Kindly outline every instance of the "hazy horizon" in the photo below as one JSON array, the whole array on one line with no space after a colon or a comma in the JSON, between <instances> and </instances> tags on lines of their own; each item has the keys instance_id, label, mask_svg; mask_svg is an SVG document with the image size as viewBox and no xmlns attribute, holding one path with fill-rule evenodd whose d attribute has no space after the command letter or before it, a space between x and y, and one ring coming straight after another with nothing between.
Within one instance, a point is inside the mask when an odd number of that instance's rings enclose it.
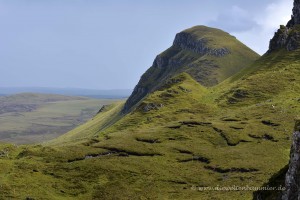
<instances>
[{"instance_id":1,"label":"hazy horizon","mask_svg":"<svg viewBox=\"0 0 300 200\"><path fill-rule=\"evenodd\" d=\"M0 24L2 28L0 35L0 40L2 47L0 51L0 69L2 76L0 80L0 87L27 87L66 88L80 88L101 90L120 89L133 89L140 77L151 65L156 55L171 46L176 33L196 25L204 25L219 28L228 32L257 52L262 54L268 49L268 42L280 24L285 24L290 18L293 0L262 0L248 1L230 0L225 2L192 0L182 1L176 0L154 1L115 0L107 1L85 0L56 0L50 1L28 0L0 0Z\"/></svg>"}]
</instances>

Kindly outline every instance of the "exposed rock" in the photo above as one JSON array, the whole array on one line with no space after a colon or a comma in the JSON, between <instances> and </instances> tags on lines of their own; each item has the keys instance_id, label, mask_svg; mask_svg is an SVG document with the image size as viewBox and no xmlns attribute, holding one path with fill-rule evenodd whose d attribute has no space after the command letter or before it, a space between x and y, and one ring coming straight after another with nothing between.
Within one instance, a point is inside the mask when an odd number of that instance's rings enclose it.
<instances>
[{"instance_id":1,"label":"exposed rock","mask_svg":"<svg viewBox=\"0 0 300 200\"><path fill-rule=\"evenodd\" d=\"M158 55L155 59L153 63L153 67L161 68L167 65L168 65L168 58L164 57L163 57L160 55Z\"/></svg>"},{"instance_id":2,"label":"exposed rock","mask_svg":"<svg viewBox=\"0 0 300 200\"><path fill-rule=\"evenodd\" d=\"M293 14L290 21L288 22L287 27L290 28L298 24L300 24L300 0L294 0Z\"/></svg>"},{"instance_id":3,"label":"exposed rock","mask_svg":"<svg viewBox=\"0 0 300 200\"><path fill-rule=\"evenodd\" d=\"M296 200L300 199L300 119L296 120L295 129L294 131L292 144L290 156L289 168L285 178L285 185L286 191L284 191L282 196L282 200Z\"/></svg>"},{"instance_id":4,"label":"exposed rock","mask_svg":"<svg viewBox=\"0 0 300 200\"><path fill-rule=\"evenodd\" d=\"M108 107L108 105L103 105L99 110L97 113L98 114L105 111Z\"/></svg>"},{"instance_id":5,"label":"exposed rock","mask_svg":"<svg viewBox=\"0 0 300 200\"><path fill-rule=\"evenodd\" d=\"M145 104L141 104L142 109L144 112L148 112L152 110L158 110L164 106L163 104L152 103L149 103Z\"/></svg>"},{"instance_id":6,"label":"exposed rock","mask_svg":"<svg viewBox=\"0 0 300 200\"><path fill-rule=\"evenodd\" d=\"M148 92L148 89L144 87L143 87L138 84L134 89L133 92L130 97L126 102L124 106L123 111L124 112L128 111L144 97L145 97Z\"/></svg>"},{"instance_id":7,"label":"exposed rock","mask_svg":"<svg viewBox=\"0 0 300 200\"><path fill-rule=\"evenodd\" d=\"M180 49L190 50L196 53L204 55L206 54L215 56L220 57L230 53L230 51L226 48L213 49L208 47L207 44L207 40L204 38L198 39L200 40L195 40L195 39L190 33L184 32L182 32L177 34L173 43L173 45L182 48Z\"/></svg>"},{"instance_id":8,"label":"exposed rock","mask_svg":"<svg viewBox=\"0 0 300 200\"><path fill-rule=\"evenodd\" d=\"M298 49L299 45L300 37L300 32L296 30L298 25L300 25L300 0L294 0L294 3L293 14L290 21L288 22L286 26L281 25L279 30L275 33L274 37L270 40L270 43L268 53L273 52L271 51L277 50L282 48L286 48L286 50L291 51Z\"/></svg>"}]
</instances>

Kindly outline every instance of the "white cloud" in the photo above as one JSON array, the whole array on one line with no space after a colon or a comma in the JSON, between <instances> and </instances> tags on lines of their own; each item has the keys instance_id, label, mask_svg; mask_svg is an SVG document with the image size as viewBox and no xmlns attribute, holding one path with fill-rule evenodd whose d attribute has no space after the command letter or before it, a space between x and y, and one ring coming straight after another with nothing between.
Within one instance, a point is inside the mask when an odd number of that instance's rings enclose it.
<instances>
[{"instance_id":1,"label":"white cloud","mask_svg":"<svg viewBox=\"0 0 300 200\"><path fill-rule=\"evenodd\" d=\"M239 32L246 31L257 25L253 18L252 14L250 13L246 10L236 5L234 5L229 9L231 10L225 10L227 11L220 14L219 14L217 18L209 23L210 26L219 28L225 31L234 32Z\"/></svg>"},{"instance_id":2,"label":"white cloud","mask_svg":"<svg viewBox=\"0 0 300 200\"><path fill-rule=\"evenodd\" d=\"M281 0L276 3L269 4L265 10L264 14L261 16L260 14L256 20L258 24L259 24L263 27L265 31L273 30L277 28L278 28L279 24L285 24L290 20L292 12L293 5L293 1L291 0Z\"/></svg>"},{"instance_id":3,"label":"white cloud","mask_svg":"<svg viewBox=\"0 0 300 200\"><path fill-rule=\"evenodd\" d=\"M274 34L281 24L285 25L291 17L293 5L293 0L279 0L275 2L268 5L265 9L258 13L253 16L253 20L256 22L257 26L253 26L251 29L244 31L232 31L231 34L235 35L238 39L245 43L248 46L257 52L261 54L265 53L268 49L269 41L274 35Z\"/></svg>"}]
</instances>

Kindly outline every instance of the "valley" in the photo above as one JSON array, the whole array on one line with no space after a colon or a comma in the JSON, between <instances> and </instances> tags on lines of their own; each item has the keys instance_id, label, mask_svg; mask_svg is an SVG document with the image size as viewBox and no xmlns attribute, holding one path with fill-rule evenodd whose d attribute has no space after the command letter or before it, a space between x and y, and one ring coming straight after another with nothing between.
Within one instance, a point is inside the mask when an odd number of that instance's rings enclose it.
<instances>
[{"instance_id":1,"label":"valley","mask_svg":"<svg viewBox=\"0 0 300 200\"><path fill-rule=\"evenodd\" d=\"M25 93L20 94L0 97L0 140L4 142L11 142L17 144L21 144L43 142L57 137L65 133L88 120L95 115L103 105L110 104L116 100L95 99L91 99L84 97L75 97L59 95Z\"/></svg>"}]
</instances>

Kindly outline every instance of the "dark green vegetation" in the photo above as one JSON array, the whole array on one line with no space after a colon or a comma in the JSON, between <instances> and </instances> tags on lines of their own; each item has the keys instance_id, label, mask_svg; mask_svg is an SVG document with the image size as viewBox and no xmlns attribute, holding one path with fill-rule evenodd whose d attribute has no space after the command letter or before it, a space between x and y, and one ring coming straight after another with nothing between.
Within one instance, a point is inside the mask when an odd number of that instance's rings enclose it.
<instances>
[{"instance_id":1,"label":"dark green vegetation","mask_svg":"<svg viewBox=\"0 0 300 200\"><path fill-rule=\"evenodd\" d=\"M0 198L7 199L142 199L218 199L231 200L252 199L253 191L197 191L198 187L246 186L255 187L263 186L272 177L288 164L290 144L290 137L294 124L293 120L300 112L300 71L299 50L288 51L282 47L260 58L250 66L214 87L204 87L186 70L171 77L162 79L154 91L146 95L133 111L122 117L120 111L123 106L122 101L107 107L90 121L65 135L42 145L18 146L2 144L0 149L1 155L0 164L1 174L0 183L1 189Z\"/></svg>"},{"instance_id":2,"label":"dark green vegetation","mask_svg":"<svg viewBox=\"0 0 300 200\"><path fill-rule=\"evenodd\" d=\"M3 141L17 143L33 143L45 141L56 137L68 131L85 122L96 114L103 104L111 104L113 100L90 99L81 97L74 97L58 95L25 93L21 94L0 97L0 140Z\"/></svg>"},{"instance_id":3,"label":"dark green vegetation","mask_svg":"<svg viewBox=\"0 0 300 200\"><path fill-rule=\"evenodd\" d=\"M154 91L161 86L161 84L170 78L183 72L185 72L192 76L195 80L203 85L208 87L216 85L239 71L248 67L260 56L229 34L218 29L201 26L195 26L177 34L171 47L156 57L152 66L143 75L125 105L123 112L126 113L130 111L135 106L148 94Z\"/></svg>"}]
</instances>

